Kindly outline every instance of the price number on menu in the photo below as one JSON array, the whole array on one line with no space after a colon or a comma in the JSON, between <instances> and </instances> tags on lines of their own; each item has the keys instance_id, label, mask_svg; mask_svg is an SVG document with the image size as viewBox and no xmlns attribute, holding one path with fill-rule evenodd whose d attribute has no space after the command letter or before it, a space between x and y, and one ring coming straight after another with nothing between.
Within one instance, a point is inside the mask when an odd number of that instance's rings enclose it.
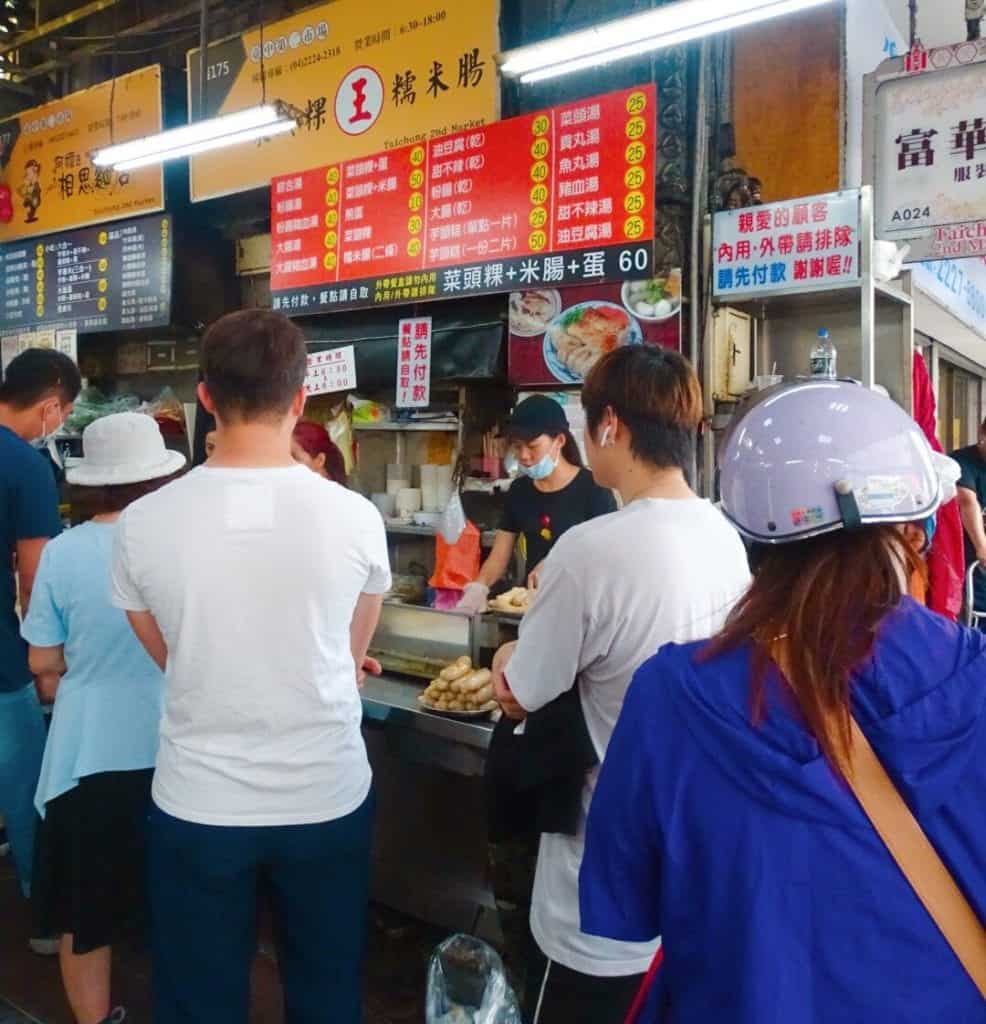
<instances>
[{"instance_id":1,"label":"price number on menu","mask_svg":"<svg viewBox=\"0 0 986 1024\"><path fill-rule=\"evenodd\" d=\"M643 218L639 216L634 216L627 218L624 224L624 232L627 238L632 239L636 239L642 237L645 227Z\"/></svg>"},{"instance_id":2,"label":"price number on menu","mask_svg":"<svg viewBox=\"0 0 986 1024\"><path fill-rule=\"evenodd\" d=\"M531 171L531 179L536 182L543 182L549 177L549 165L544 161L539 161L532 166Z\"/></svg>"},{"instance_id":3,"label":"price number on menu","mask_svg":"<svg viewBox=\"0 0 986 1024\"><path fill-rule=\"evenodd\" d=\"M642 92L634 92L628 98L626 104L627 112L632 115L637 115L642 113L646 107L646 95Z\"/></svg>"},{"instance_id":4,"label":"price number on menu","mask_svg":"<svg viewBox=\"0 0 986 1024\"><path fill-rule=\"evenodd\" d=\"M638 166L628 168L624 180L625 186L629 189L640 189L643 185L646 179L646 173L642 167Z\"/></svg>"},{"instance_id":5,"label":"price number on menu","mask_svg":"<svg viewBox=\"0 0 986 1024\"><path fill-rule=\"evenodd\" d=\"M650 268L651 256L647 247L640 247L635 249L625 249L620 252L618 259L618 265L621 273L639 272L644 273Z\"/></svg>"},{"instance_id":6,"label":"price number on menu","mask_svg":"<svg viewBox=\"0 0 986 1024\"><path fill-rule=\"evenodd\" d=\"M531 154L534 159L541 160L547 156L550 149L550 144L548 139L541 137L534 142L531 148Z\"/></svg>"},{"instance_id":7,"label":"price number on menu","mask_svg":"<svg viewBox=\"0 0 986 1024\"><path fill-rule=\"evenodd\" d=\"M631 118L627 123L626 128L626 134L629 139L636 140L643 138L646 133L646 122L644 118L639 116Z\"/></svg>"},{"instance_id":8,"label":"price number on menu","mask_svg":"<svg viewBox=\"0 0 986 1024\"><path fill-rule=\"evenodd\" d=\"M639 190L628 194L624 201L624 207L627 213L638 213L643 210L646 202L644 195Z\"/></svg>"}]
</instances>

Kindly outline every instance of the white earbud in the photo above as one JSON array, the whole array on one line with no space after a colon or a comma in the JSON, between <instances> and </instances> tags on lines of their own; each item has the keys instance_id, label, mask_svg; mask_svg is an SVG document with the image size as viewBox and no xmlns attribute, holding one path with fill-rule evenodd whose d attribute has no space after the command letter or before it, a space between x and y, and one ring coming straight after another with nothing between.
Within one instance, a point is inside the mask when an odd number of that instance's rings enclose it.
<instances>
[{"instance_id":1,"label":"white earbud","mask_svg":"<svg viewBox=\"0 0 986 1024\"><path fill-rule=\"evenodd\" d=\"M613 443L611 439L612 431L612 426L607 426L603 431L600 443L600 447L604 448L612 446Z\"/></svg>"}]
</instances>

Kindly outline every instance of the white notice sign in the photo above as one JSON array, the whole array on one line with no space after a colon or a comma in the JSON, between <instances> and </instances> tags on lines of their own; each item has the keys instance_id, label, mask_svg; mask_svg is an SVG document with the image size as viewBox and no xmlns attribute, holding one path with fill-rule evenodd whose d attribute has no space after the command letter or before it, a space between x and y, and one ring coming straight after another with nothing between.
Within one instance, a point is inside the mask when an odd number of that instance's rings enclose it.
<instances>
[{"instance_id":1,"label":"white notice sign","mask_svg":"<svg viewBox=\"0 0 986 1024\"><path fill-rule=\"evenodd\" d=\"M308 367L305 382L306 393L310 396L352 390L357 387L354 347L349 345L342 347L310 354L307 358Z\"/></svg>"},{"instance_id":2,"label":"white notice sign","mask_svg":"<svg viewBox=\"0 0 986 1024\"><path fill-rule=\"evenodd\" d=\"M401 408L427 408L430 403L432 317L400 319L398 333L398 358L396 392L396 407Z\"/></svg>"}]
</instances>

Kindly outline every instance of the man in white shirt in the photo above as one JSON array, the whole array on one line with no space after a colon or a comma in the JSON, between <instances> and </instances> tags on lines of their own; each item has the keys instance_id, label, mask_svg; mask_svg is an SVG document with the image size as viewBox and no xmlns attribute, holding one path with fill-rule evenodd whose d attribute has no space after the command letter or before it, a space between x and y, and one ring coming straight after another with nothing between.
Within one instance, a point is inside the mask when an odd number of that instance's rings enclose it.
<instances>
[{"instance_id":1,"label":"man in white shirt","mask_svg":"<svg viewBox=\"0 0 986 1024\"><path fill-rule=\"evenodd\" d=\"M560 539L546 560L536 598L521 627L519 641L500 650L494 662L494 687L507 715L520 721L576 686L586 724L599 760L603 759L634 671L666 643L696 640L714 634L750 581L743 543L719 511L691 491L683 473L703 410L699 385L691 366L677 353L641 346L622 348L602 359L587 379L582 397L587 419L586 446L596 483L619 491L625 508L574 528ZM578 881L583 851L585 822L598 769L587 774L577 835L542 834L532 900L531 929L542 956L528 967L524 1018L532 1024L622 1024L657 944L618 942L584 934L580 931Z\"/></svg>"},{"instance_id":2,"label":"man in white shirt","mask_svg":"<svg viewBox=\"0 0 986 1024\"><path fill-rule=\"evenodd\" d=\"M139 639L167 673L161 739L153 790L150 857L156 1023L161 1024L245 1024L248 1017L250 964L255 947L256 889L261 873L270 879L280 942L280 964L289 1024L358 1023L373 809L370 768L360 731L361 711L357 677L391 580L383 524L372 504L292 461L291 432L303 409L306 350L301 330L281 314L252 309L225 317L210 329L203 342L200 400L217 421L218 451L207 464L128 508L118 524L113 572L113 601L127 612Z\"/></svg>"}]
</instances>

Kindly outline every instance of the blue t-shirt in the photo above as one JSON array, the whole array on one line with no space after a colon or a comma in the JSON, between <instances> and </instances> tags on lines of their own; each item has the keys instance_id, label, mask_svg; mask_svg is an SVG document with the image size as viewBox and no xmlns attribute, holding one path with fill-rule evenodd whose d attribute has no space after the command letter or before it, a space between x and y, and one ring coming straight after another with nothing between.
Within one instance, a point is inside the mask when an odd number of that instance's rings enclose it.
<instances>
[{"instance_id":1,"label":"blue t-shirt","mask_svg":"<svg viewBox=\"0 0 986 1024\"><path fill-rule=\"evenodd\" d=\"M833 773L795 707L792 695L776 673L768 677L763 720L750 724L751 649L747 647L702 661L700 645L666 647L637 672L604 760L589 817L581 878L581 922L584 932L640 942L662 935L665 958L644 1023L670 1019L679 1024L906 1024L986 1022L986 1003L921 904L845 783ZM853 678L853 713L903 797L982 921L986 916L986 635L960 627L907 599L881 624L874 655ZM670 1017L660 1015L656 1005L665 996L671 1004Z\"/></svg>"},{"instance_id":2,"label":"blue t-shirt","mask_svg":"<svg viewBox=\"0 0 986 1024\"><path fill-rule=\"evenodd\" d=\"M16 578L14 568L14 558L18 541L37 538L56 537L61 531L57 492L51 468L36 450L6 427L0 426L0 579L0 692L9 692L23 688L31 682L26 646L20 637L20 625L16 611Z\"/></svg>"},{"instance_id":3,"label":"blue t-shirt","mask_svg":"<svg viewBox=\"0 0 986 1024\"><path fill-rule=\"evenodd\" d=\"M34 646L51 647L63 645L67 671L59 684L36 797L37 810L43 816L46 803L76 786L80 778L97 773L153 768L156 758L162 699L163 675L136 638L124 613L110 603L110 572L115 525L88 523L66 533L45 547L22 634Z\"/></svg>"}]
</instances>

